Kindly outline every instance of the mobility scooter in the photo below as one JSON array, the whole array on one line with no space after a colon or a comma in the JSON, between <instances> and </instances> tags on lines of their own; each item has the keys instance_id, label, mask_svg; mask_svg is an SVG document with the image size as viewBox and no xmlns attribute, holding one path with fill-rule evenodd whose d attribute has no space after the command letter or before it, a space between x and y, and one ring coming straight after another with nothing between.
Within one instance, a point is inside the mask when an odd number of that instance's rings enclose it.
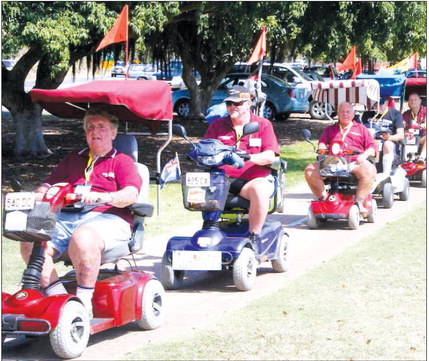
<instances>
[{"instance_id":1,"label":"mobility scooter","mask_svg":"<svg viewBox=\"0 0 429 361\"><path fill-rule=\"evenodd\" d=\"M350 228L354 230L358 228L361 221L366 220L370 223L374 223L377 211L377 205L371 194L368 195L364 202L365 207L369 212L363 216L360 212L355 197L357 186L357 179L350 171L349 166L351 157L356 153L343 149L340 142L331 143L328 151L322 150L317 150L313 143L310 141L311 133L308 129L302 129L301 132L305 140L311 144L314 150L318 153L319 169L320 176L325 178L324 182L327 188L328 194L326 200L316 200L311 202L308 212L307 219L307 224L310 229L315 229L320 227L322 222L330 220L346 219Z\"/></svg>"},{"instance_id":2,"label":"mobility scooter","mask_svg":"<svg viewBox=\"0 0 429 361\"><path fill-rule=\"evenodd\" d=\"M404 154L407 160L399 166L406 171L406 176L411 182L420 183L421 187L426 188L427 177L426 162L418 161L420 160L416 158L419 150L419 144L421 136L421 131L420 127L416 124L411 124L408 128L406 132L405 144L404 149Z\"/></svg>"},{"instance_id":3,"label":"mobility scooter","mask_svg":"<svg viewBox=\"0 0 429 361\"><path fill-rule=\"evenodd\" d=\"M181 286L185 275L185 271L211 271L232 270L234 283L238 291L249 291L255 282L257 265L266 261L270 261L275 272L286 272L288 265L288 249L287 236L280 221L266 221L261 232L261 241L254 245L246 236L248 229L248 220L245 216L248 211L249 201L241 197L229 194L229 179L220 167L226 163L241 168L246 155L238 152L235 146L226 146L216 139L204 139L193 145L187 137L185 128L180 125L174 125L174 133L187 139L192 145L193 149L188 155L198 166L202 168L200 172L188 172L182 179L183 200L185 208L189 210L202 212L203 227L190 237L174 237L169 240L162 260L161 273L161 281L165 289L176 289ZM271 212L282 211L284 180L284 174L286 167L286 162L278 159L278 163L272 166L276 175L276 191L271 202ZM260 128L257 122L245 124L243 131L243 136L255 133Z\"/></svg>"},{"instance_id":4,"label":"mobility scooter","mask_svg":"<svg viewBox=\"0 0 429 361\"><path fill-rule=\"evenodd\" d=\"M136 261L132 262L127 257L141 250L144 233L144 219L153 214L153 206L147 203L149 187L149 171L146 166L138 162L137 139L131 134L119 134L114 141L114 147L132 157L143 181L137 203L130 206L133 216L133 229L131 238L121 246L103 254L102 265L96 284L92 301L94 318L89 319L88 313L76 295L76 278L73 271L60 278L69 294L46 296L40 288L39 283L44 262L44 245L49 240L56 221L57 214L61 209L74 206L80 202L71 185L62 183L52 186L41 201L36 201L33 192L9 192L4 201L4 217L3 228L4 236L17 241L34 243L32 254L23 275L21 289L14 294L2 293L2 341L8 343L8 338L48 336L53 350L58 357L66 359L79 357L85 351L90 335L136 321L139 328L148 330L160 327L164 314L163 309L164 287L152 274L138 270ZM123 121L143 122L151 128L153 134L160 122L168 121L171 135L172 114L171 93L169 86L165 82L148 81L144 83L124 81L96 81L64 89L32 89L31 98L53 114L63 118L82 118L87 108L101 105ZM127 260L130 266L125 270L120 270L117 261L121 259ZM104 266L113 263L115 268L109 269Z\"/></svg>"}]
</instances>

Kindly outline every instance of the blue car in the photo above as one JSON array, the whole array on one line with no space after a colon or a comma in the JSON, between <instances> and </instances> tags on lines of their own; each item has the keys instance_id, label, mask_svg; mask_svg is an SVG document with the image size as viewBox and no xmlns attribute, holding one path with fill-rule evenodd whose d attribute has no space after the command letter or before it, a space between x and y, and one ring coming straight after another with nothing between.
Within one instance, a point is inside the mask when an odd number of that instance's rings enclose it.
<instances>
[{"instance_id":1,"label":"blue car","mask_svg":"<svg viewBox=\"0 0 429 361\"><path fill-rule=\"evenodd\" d=\"M307 88L298 88L291 85L283 80L272 75L262 74L261 82L262 88L262 92L266 94L267 98L264 109L264 117L272 121L280 118L287 119L291 113L305 113L309 111L308 92ZM209 105L210 107L223 102L226 97L227 90L234 85L243 85L251 74L249 73L231 73L226 75L213 95ZM172 92L173 107L175 111L180 118L186 118L189 114L190 98L189 91L186 89Z\"/></svg>"}]
</instances>

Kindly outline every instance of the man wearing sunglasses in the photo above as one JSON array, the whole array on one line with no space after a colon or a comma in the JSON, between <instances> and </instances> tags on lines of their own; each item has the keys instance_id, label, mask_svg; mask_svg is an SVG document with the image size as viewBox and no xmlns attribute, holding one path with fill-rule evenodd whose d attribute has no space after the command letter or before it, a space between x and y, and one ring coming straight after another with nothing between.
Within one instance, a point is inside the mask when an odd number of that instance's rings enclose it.
<instances>
[{"instance_id":1,"label":"man wearing sunglasses","mask_svg":"<svg viewBox=\"0 0 429 361\"><path fill-rule=\"evenodd\" d=\"M247 235L254 246L254 250L258 253L257 248L260 242L260 233L269 209L269 200L275 190L275 181L267 165L271 164L279 153L279 145L272 125L270 121L254 114L251 109L252 105L252 97L250 93L245 87L236 85L230 88L224 101L227 106L228 115L211 123L204 137L217 139L226 145L236 145L238 149L251 156L241 169L228 165L222 166L231 181L230 192L249 200L249 231ZM243 126L250 122L259 122L259 131L243 137Z\"/></svg>"}]
</instances>

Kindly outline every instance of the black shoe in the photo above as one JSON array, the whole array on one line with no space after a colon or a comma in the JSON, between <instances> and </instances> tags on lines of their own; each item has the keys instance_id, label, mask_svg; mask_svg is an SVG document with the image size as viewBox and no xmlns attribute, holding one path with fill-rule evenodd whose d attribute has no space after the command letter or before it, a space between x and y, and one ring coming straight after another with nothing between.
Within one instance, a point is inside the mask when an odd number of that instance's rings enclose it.
<instances>
[{"instance_id":1,"label":"black shoe","mask_svg":"<svg viewBox=\"0 0 429 361\"><path fill-rule=\"evenodd\" d=\"M259 246L261 239L260 235L252 232L248 232L246 235L246 236L251 242L253 250L256 255L259 255Z\"/></svg>"}]
</instances>

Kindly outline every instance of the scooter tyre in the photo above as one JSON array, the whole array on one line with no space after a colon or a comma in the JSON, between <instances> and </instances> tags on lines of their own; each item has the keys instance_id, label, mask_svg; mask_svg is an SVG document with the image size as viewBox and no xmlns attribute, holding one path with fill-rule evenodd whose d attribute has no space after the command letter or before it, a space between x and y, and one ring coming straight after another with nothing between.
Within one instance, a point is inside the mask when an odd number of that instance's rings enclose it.
<instances>
[{"instance_id":1,"label":"scooter tyre","mask_svg":"<svg viewBox=\"0 0 429 361\"><path fill-rule=\"evenodd\" d=\"M349 211L348 218L348 224L349 226L352 230L356 230L359 226L360 222L360 214L359 209L357 205L352 205Z\"/></svg>"},{"instance_id":2,"label":"scooter tyre","mask_svg":"<svg viewBox=\"0 0 429 361\"><path fill-rule=\"evenodd\" d=\"M375 199L372 199L371 205L371 209L372 208L370 213L368 213L367 219L368 223L375 223L376 215L377 217L377 203Z\"/></svg>"},{"instance_id":3,"label":"scooter tyre","mask_svg":"<svg viewBox=\"0 0 429 361\"><path fill-rule=\"evenodd\" d=\"M239 256L235 262L233 266L233 280L237 290L242 291L246 291L250 290L253 286L256 279L257 261L253 250L249 248L245 247L241 252Z\"/></svg>"},{"instance_id":4,"label":"scooter tyre","mask_svg":"<svg viewBox=\"0 0 429 361\"><path fill-rule=\"evenodd\" d=\"M161 267L161 271L160 280L165 290L174 290L180 288L184 279L184 275L185 271L173 270L171 263L168 259L165 252L162 259Z\"/></svg>"},{"instance_id":5,"label":"scooter tyre","mask_svg":"<svg viewBox=\"0 0 429 361\"><path fill-rule=\"evenodd\" d=\"M75 300L71 300L66 303L62 309L60 314L59 321L56 328L49 335L52 348L55 354L59 357L65 359L72 359L80 356L85 349L89 340L90 330L90 322L87 309L81 303Z\"/></svg>"},{"instance_id":6,"label":"scooter tyre","mask_svg":"<svg viewBox=\"0 0 429 361\"><path fill-rule=\"evenodd\" d=\"M405 178L404 181L404 188L402 192L400 193L399 194L399 199L402 201L406 201L409 199L410 183L409 179L407 178Z\"/></svg>"},{"instance_id":7,"label":"scooter tyre","mask_svg":"<svg viewBox=\"0 0 429 361\"><path fill-rule=\"evenodd\" d=\"M320 227L320 220L316 218L311 207L308 209L307 218L307 226L311 229L316 229Z\"/></svg>"},{"instance_id":8,"label":"scooter tyre","mask_svg":"<svg viewBox=\"0 0 429 361\"><path fill-rule=\"evenodd\" d=\"M289 261L288 252L288 246L287 237L284 233L279 236L278 242L279 242L278 246L279 252L280 257L271 261L272 267L275 272L280 273L284 272L288 270L289 264L288 259Z\"/></svg>"},{"instance_id":9,"label":"scooter tyre","mask_svg":"<svg viewBox=\"0 0 429 361\"><path fill-rule=\"evenodd\" d=\"M424 188L426 188L427 182L427 171L426 169L422 171L421 186Z\"/></svg>"},{"instance_id":10,"label":"scooter tyre","mask_svg":"<svg viewBox=\"0 0 429 361\"><path fill-rule=\"evenodd\" d=\"M394 202L394 198L393 187L391 183L385 183L382 190L382 204L384 208L390 208L392 207Z\"/></svg>"},{"instance_id":11,"label":"scooter tyre","mask_svg":"<svg viewBox=\"0 0 429 361\"><path fill-rule=\"evenodd\" d=\"M137 323L140 328L144 330L152 330L157 328L161 325L163 317L163 301L165 293L164 289L161 283L157 279L153 279L148 281L143 291L142 300L142 315L141 319L137 320Z\"/></svg>"}]
</instances>

